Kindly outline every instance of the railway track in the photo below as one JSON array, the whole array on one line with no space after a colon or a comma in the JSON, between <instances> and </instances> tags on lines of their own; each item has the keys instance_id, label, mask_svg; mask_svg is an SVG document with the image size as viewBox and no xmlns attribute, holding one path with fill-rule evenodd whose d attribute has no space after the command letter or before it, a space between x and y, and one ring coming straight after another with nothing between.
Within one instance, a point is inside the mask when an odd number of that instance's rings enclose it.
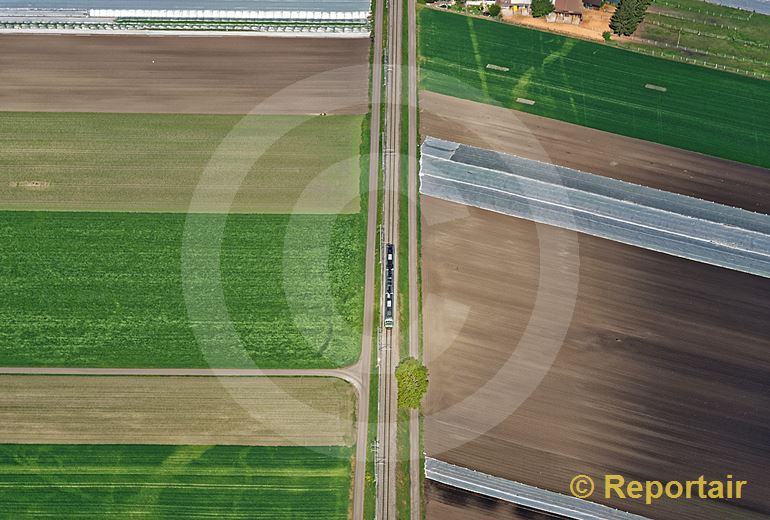
<instances>
[{"instance_id":1,"label":"railway track","mask_svg":"<svg viewBox=\"0 0 770 520\"><path fill-rule=\"evenodd\" d=\"M384 198L383 208L382 257L384 258L384 244L392 243L397 253L399 249L399 195L402 65L401 60L403 9L401 0L389 3L385 74L385 108L383 144ZM376 516L377 520L396 519L397 418L397 391L394 373L399 360L399 343L398 308L394 312L394 323L392 328L384 328L378 347L378 379L379 383L378 408L378 427L376 451L377 497ZM394 306L398 301L396 293L399 266L396 260L393 272ZM380 296L384 317L385 295L385 282ZM382 279L385 280L385 262L382 262Z\"/></svg>"}]
</instances>

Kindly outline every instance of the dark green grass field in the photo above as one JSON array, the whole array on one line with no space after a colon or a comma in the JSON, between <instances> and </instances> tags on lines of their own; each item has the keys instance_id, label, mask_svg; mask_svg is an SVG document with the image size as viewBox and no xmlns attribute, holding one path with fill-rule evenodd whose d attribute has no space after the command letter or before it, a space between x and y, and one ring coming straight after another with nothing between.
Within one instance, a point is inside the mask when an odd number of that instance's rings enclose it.
<instances>
[{"instance_id":1,"label":"dark green grass field","mask_svg":"<svg viewBox=\"0 0 770 520\"><path fill-rule=\"evenodd\" d=\"M189 367L334 367L354 363L360 349L365 231L362 215L191 215L164 213L120 213L0 212L0 366Z\"/></svg>"},{"instance_id":2,"label":"dark green grass field","mask_svg":"<svg viewBox=\"0 0 770 520\"><path fill-rule=\"evenodd\" d=\"M289 447L115 445L0 445L0 517L17 519L36 518L211 518L320 519L347 519L349 506L351 449L342 447L305 448Z\"/></svg>"},{"instance_id":3,"label":"dark green grass field","mask_svg":"<svg viewBox=\"0 0 770 520\"><path fill-rule=\"evenodd\" d=\"M467 99L503 106L607 131L770 168L770 82L651 57L608 46L481 19L423 8L419 15L422 88ZM516 98L535 100L534 107L518 103ZM488 64L510 68L506 71L487 69ZM665 92L645 88L647 84L665 87Z\"/></svg>"}]
</instances>

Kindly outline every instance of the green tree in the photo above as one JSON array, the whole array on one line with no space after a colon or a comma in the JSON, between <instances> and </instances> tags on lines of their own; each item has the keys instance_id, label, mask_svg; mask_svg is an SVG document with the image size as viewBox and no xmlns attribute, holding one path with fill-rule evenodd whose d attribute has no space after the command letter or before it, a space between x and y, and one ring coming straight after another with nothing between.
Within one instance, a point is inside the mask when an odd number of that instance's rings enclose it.
<instances>
[{"instance_id":1,"label":"green tree","mask_svg":"<svg viewBox=\"0 0 770 520\"><path fill-rule=\"evenodd\" d=\"M500 15L501 9L501 7L497 4L491 4L488 8L487 10L490 16L496 17Z\"/></svg>"},{"instance_id":2,"label":"green tree","mask_svg":"<svg viewBox=\"0 0 770 520\"><path fill-rule=\"evenodd\" d=\"M653 0L621 0L618 6L610 21L610 27L615 34L629 36L635 32L638 26L643 20L647 9Z\"/></svg>"},{"instance_id":3,"label":"green tree","mask_svg":"<svg viewBox=\"0 0 770 520\"><path fill-rule=\"evenodd\" d=\"M408 357L401 361L396 369L395 374L398 386L398 403L400 407L411 409L415 409L419 408L421 400L427 391L428 381L428 369L416 359L412 357Z\"/></svg>"},{"instance_id":4,"label":"green tree","mask_svg":"<svg viewBox=\"0 0 770 520\"><path fill-rule=\"evenodd\" d=\"M633 9L633 5L638 0L621 0L617 7L610 20L610 28L612 32L618 35L629 35L628 29L630 24L631 13Z\"/></svg>"},{"instance_id":5,"label":"green tree","mask_svg":"<svg viewBox=\"0 0 770 520\"><path fill-rule=\"evenodd\" d=\"M550 13L554 11L554 7L553 3L549 0L532 0L531 8L532 16L536 18L545 16Z\"/></svg>"},{"instance_id":6,"label":"green tree","mask_svg":"<svg viewBox=\"0 0 770 520\"><path fill-rule=\"evenodd\" d=\"M639 24L643 22L647 10L651 4L653 0L638 0L635 5L633 20L633 29L632 34L634 30L635 31Z\"/></svg>"}]
</instances>

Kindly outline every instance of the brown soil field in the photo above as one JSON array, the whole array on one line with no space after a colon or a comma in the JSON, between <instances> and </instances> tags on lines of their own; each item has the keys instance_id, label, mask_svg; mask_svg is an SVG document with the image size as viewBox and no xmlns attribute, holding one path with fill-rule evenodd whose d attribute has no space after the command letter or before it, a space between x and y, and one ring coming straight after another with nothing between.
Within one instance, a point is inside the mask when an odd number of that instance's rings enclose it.
<instances>
[{"instance_id":1,"label":"brown soil field","mask_svg":"<svg viewBox=\"0 0 770 520\"><path fill-rule=\"evenodd\" d=\"M604 499L601 480L592 500L656 519L766 518L770 511L770 478L766 470L770 454L770 280L698 263L423 196L422 205L425 357L432 380L424 406L426 455L568 495L570 479L581 472L598 478L609 473L641 480L693 480L704 474L709 480L730 475L750 483L740 501L661 500L649 506L637 500Z\"/></svg>"},{"instance_id":2,"label":"brown soil field","mask_svg":"<svg viewBox=\"0 0 770 520\"><path fill-rule=\"evenodd\" d=\"M0 443L64 444L110 444L267 445L352 445L354 441L356 396L353 387L344 381L332 378L201 377L110 376L50 376L2 375L0 379Z\"/></svg>"},{"instance_id":3,"label":"brown soil field","mask_svg":"<svg viewBox=\"0 0 770 520\"><path fill-rule=\"evenodd\" d=\"M421 134L441 138L560 165L588 172L763 213L770 213L770 171L759 168L653 143L586 128L538 116L428 92L422 90L420 97Z\"/></svg>"},{"instance_id":4,"label":"brown soil field","mask_svg":"<svg viewBox=\"0 0 770 520\"><path fill-rule=\"evenodd\" d=\"M488 519L499 520L552 520L558 517L543 514L521 508L504 501L496 500L428 480L425 487L426 503L426 520L484 520Z\"/></svg>"},{"instance_id":5,"label":"brown soil field","mask_svg":"<svg viewBox=\"0 0 770 520\"><path fill-rule=\"evenodd\" d=\"M242 114L247 113L304 114L332 113L363 114L368 111L368 65L369 39L238 37L190 37L23 35L0 35L0 111L186 113Z\"/></svg>"}]
</instances>

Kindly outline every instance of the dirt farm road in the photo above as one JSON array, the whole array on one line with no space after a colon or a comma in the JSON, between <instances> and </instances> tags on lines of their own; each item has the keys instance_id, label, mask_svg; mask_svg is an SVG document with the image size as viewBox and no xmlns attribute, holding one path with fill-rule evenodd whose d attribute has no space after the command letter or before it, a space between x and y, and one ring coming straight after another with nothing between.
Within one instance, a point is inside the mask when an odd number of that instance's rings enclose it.
<instances>
[{"instance_id":1,"label":"dirt farm road","mask_svg":"<svg viewBox=\"0 0 770 520\"><path fill-rule=\"evenodd\" d=\"M360 387L357 419L358 417L353 493L353 520L363 520L366 492L366 474L369 426L369 402L374 326L373 322L375 294L375 252L377 240L377 230L380 148L380 107L382 92L382 67L372 66L371 89L371 119L367 219L367 238L365 258L364 303L361 355L354 369L360 379ZM373 64L382 63L383 45L382 25L384 13L384 2L374 2L375 8L373 30L374 35L373 50Z\"/></svg>"},{"instance_id":2,"label":"dirt farm road","mask_svg":"<svg viewBox=\"0 0 770 520\"><path fill-rule=\"evenodd\" d=\"M361 375L357 370L358 364L346 369L233 369L179 368L81 368L59 367L0 367L0 374L7 375L103 375L126 376L197 376L230 377L334 377L342 379L354 386L359 393L362 387L361 380Z\"/></svg>"}]
</instances>

